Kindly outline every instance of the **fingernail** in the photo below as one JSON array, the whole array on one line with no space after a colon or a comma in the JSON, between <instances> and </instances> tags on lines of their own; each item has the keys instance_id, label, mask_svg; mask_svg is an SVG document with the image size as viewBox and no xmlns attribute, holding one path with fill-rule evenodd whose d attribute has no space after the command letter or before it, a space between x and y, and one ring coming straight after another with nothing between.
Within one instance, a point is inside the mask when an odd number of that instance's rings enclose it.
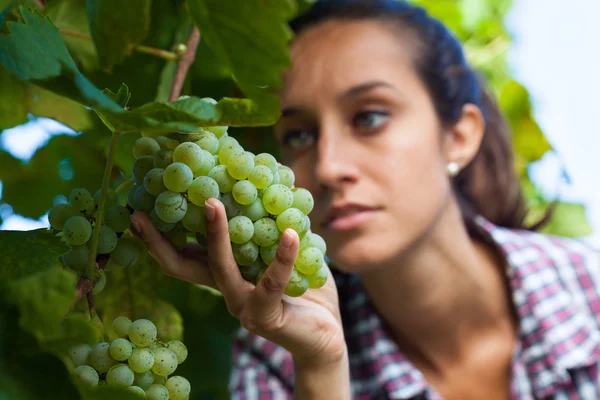
<instances>
[{"instance_id":1,"label":"fingernail","mask_svg":"<svg viewBox=\"0 0 600 400\"><path fill-rule=\"evenodd\" d=\"M216 214L215 209L216 208L207 202L205 202L206 213L206 217L208 221L213 222L215 219Z\"/></svg>"},{"instance_id":2,"label":"fingernail","mask_svg":"<svg viewBox=\"0 0 600 400\"><path fill-rule=\"evenodd\" d=\"M287 229L282 237L281 242L282 246L286 249L290 248L292 244L294 239L294 235L295 231L291 230Z\"/></svg>"}]
</instances>

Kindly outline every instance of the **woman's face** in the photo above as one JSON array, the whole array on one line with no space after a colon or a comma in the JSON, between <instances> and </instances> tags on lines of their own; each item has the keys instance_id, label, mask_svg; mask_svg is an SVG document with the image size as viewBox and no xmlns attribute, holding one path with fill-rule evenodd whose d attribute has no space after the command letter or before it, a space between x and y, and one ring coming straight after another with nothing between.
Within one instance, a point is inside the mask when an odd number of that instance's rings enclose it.
<instances>
[{"instance_id":1,"label":"woman's face","mask_svg":"<svg viewBox=\"0 0 600 400\"><path fill-rule=\"evenodd\" d=\"M286 162L296 174L296 186L307 188L315 196L315 207L311 214L311 229L324 237L328 245L328 255L336 267L347 272L363 272L389 264L426 234L443 211L449 199L450 185L445 172L446 161L441 150L441 129L431 99L413 67L410 45L383 24L375 21L353 22L330 21L304 31L294 41L291 48L292 66L283 76L284 88L281 94L282 117L275 129Z\"/></svg>"}]
</instances>

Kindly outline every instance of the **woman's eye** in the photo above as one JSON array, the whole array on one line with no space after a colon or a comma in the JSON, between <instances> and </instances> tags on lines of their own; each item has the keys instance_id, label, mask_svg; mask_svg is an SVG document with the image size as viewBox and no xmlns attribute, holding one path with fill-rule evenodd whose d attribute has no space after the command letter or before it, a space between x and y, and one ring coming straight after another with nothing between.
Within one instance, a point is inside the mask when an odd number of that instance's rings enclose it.
<instances>
[{"instance_id":1,"label":"woman's eye","mask_svg":"<svg viewBox=\"0 0 600 400\"><path fill-rule=\"evenodd\" d=\"M283 141L283 146L293 149L300 149L312 145L315 141L315 136L312 132L304 130L289 130L284 134Z\"/></svg>"},{"instance_id":2,"label":"woman's eye","mask_svg":"<svg viewBox=\"0 0 600 400\"><path fill-rule=\"evenodd\" d=\"M359 128L370 129L374 129L379 127L384 124L387 120L389 116L389 112L377 111L366 111L358 113L353 119L353 125Z\"/></svg>"}]
</instances>

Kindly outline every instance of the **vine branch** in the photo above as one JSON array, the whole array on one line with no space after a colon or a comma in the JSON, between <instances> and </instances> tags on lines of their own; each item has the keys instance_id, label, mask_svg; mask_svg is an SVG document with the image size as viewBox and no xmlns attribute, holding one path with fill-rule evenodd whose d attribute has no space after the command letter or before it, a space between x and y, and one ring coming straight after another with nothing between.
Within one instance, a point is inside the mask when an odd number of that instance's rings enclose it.
<instances>
[{"instance_id":1,"label":"vine branch","mask_svg":"<svg viewBox=\"0 0 600 400\"><path fill-rule=\"evenodd\" d=\"M190 67L194 61L197 48L200 41L200 33L197 27L194 26L187 43L187 48L178 65L169 97L167 101L175 101L180 95L186 77Z\"/></svg>"}]
</instances>

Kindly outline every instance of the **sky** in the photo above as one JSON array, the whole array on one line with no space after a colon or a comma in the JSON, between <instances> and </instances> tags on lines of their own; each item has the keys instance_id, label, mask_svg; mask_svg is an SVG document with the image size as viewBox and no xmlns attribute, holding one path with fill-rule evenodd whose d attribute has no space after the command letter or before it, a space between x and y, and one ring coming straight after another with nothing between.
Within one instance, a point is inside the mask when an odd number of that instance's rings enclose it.
<instances>
[{"instance_id":1,"label":"sky","mask_svg":"<svg viewBox=\"0 0 600 400\"><path fill-rule=\"evenodd\" d=\"M514 41L508 55L513 75L528 88L533 99L535 116L555 150L555 154L547 156L532 169L533 178L552 195L556 192L560 164L565 167L571 180L570 185L560 185L563 200L583 203L595 232L588 240L600 247L600 158L597 153L600 148L600 92L600 52L596 51L600 30L597 18L600 13L600 0L569 0L568 11L563 0L513 0L514 6L507 19L507 27ZM46 120L39 123L30 123L26 127L3 132L0 141L16 156L27 160L48 138L53 130L65 131L52 121ZM0 214L5 220L0 229L27 230L48 226L47 215L35 221L12 214L9 206L0 206Z\"/></svg>"}]
</instances>

